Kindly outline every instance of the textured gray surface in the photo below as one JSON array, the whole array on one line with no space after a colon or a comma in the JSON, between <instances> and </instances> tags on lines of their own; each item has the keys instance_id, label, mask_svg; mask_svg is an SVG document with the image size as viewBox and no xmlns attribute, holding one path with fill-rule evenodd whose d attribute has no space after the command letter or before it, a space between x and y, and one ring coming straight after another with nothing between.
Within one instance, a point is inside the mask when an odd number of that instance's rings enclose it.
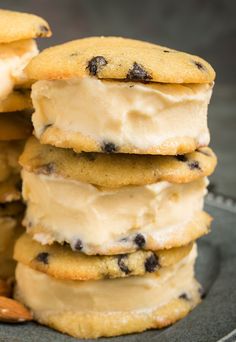
<instances>
[{"instance_id":1,"label":"textured gray surface","mask_svg":"<svg viewBox=\"0 0 236 342\"><path fill-rule=\"evenodd\" d=\"M216 187L215 191L232 196L236 198L236 151L235 153L236 140L236 87L228 85L216 84L215 91L213 97L211 105L210 103L209 116L209 125L211 133L211 145L216 152L218 157L218 165L214 174L211 178L211 181L215 183Z\"/></svg>"}]
</instances>

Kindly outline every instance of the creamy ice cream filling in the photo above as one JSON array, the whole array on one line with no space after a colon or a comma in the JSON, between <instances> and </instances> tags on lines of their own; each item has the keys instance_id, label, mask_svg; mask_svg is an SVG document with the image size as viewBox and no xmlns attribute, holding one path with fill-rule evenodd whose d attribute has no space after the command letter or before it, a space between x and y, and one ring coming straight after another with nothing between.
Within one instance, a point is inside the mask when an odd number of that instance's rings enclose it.
<instances>
[{"instance_id":1,"label":"creamy ice cream filling","mask_svg":"<svg viewBox=\"0 0 236 342\"><path fill-rule=\"evenodd\" d=\"M52 277L19 263L16 271L17 291L21 300L39 316L68 312L93 312L101 313L143 311L152 311L169 303L172 299L181 298L185 300L191 301L196 304L196 300L199 301L199 285L194 277L194 264L196 256L196 248L194 247L190 254L179 262L172 266L161 269L156 273L145 275L141 277L136 276L123 279L119 278L115 279L95 280L86 281L60 280Z\"/></svg>"},{"instance_id":2,"label":"creamy ice cream filling","mask_svg":"<svg viewBox=\"0 0 236 342\"><path fill-rule=\"evenodd\" d=\"M34 56L38 54L37 46L35 41L31 39L27 40L17 41L16 42L0 44L0 72L1 76L0 89L0 101L4 100L13 90L15 86L19 86L27 82L28 79L24 71L25 67Z\"/></svg>"},{"instance_id":3,"label":"creamy ice cream filling","mask_svg":"<svg viewBox=\"0 0 236 342\"><path fill-rule=\"evenodd\" d=\"M34 238L43 244L51 243L55 240L61 243L67 242L75 249L81 249L88 254L96 253L96 251L120 241L125 244L128 238L133 239L142 248L142 242L146 235L151 235L154 239L165 240L165 235L171 234L192 220L197 212L201 211L203 207L203 199L206 192L207 178L201 178L193 182L184 184L174 184L166 182L159 182L151 185L122 187L117 189L100 188L93 185L50 175L35 174L22 170L23 182L23 196L27 204L27 210L24 222L29 232L36 226L44 227L44 232L34 233Z\"/></svg>"},{"instance_id":4,"label":"creamy ice cream filling","mask_svg":"<svg viewBox=\"0 0 236 342\"><path fill-rule=\"evenodd\" d=\"M40 138L47 127L54 127L65 133L66 141L70 141L72 134L78 133L85 139L91 139L102 146L110 144L119 150L119 146L131 146L141 150L160 146L171 140L174 145L173 139L192 139L198 146L209 145L209 133L207 125L207 110L212 92L212 84L165 84L155 83L149 84L102 80L87 77L68 80L42 80L35 83L32 88L32 98L35 111L33 118L36 138ZM57 138L56 146L64 146L61 142L63 138L61 133Z\"/></svg>"}]
</instances>

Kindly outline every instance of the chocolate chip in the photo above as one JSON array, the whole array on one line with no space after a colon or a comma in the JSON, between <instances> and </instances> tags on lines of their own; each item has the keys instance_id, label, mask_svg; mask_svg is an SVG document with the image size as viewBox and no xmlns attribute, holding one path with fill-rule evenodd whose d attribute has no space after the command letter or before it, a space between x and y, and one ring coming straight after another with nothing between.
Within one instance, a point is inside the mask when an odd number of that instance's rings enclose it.
<instances>
[{"instance_id":1,"label":"chocolate chip","mask_svg":"<svg viewBox=\"0 0 236 342\"><path fill-rule=\"evenodd\" d=\"M117 148L115 144L111 142L104 142L102 146L101 147L102 151L106 153L112 153L116 152L118 148Z\"/></svg>"},{"instance_id":2,"label":"chocolate chip","mask_svg":"<svg viewBox=\"0 0 236 342\"><path fill-rule=\"evenodd\" d=\"M141 248L144 247L144 246L146 242L144 236L141 234L137 234L134 240L135 244L139 247Z\"/></svg>"},{"instance_id":3,"label":"chocolate chip","mask_svg":"<svg viewBox=\"0 0 236 342\"><path fill-rule=\"evenodd\" d=\"M39 37L43 37L45 34L49 32L49 28L48 27L44 25L40 25L39 28L40 31L37 36Z\"/></svg>"},{"instance_id":4,"label":"chocolate chip","mask_svg":"<svg viewBox=\"0 0 236 342\"><path fill-rule=\"evenodd\" d=\"M186 294L188 293L181 293L183 294L179 295L179 298L187 301L190 301L190 297Z\"/></svg>"},{"instance_id":5,"label":"chocolate chip","mask_svg":"<svg viewBox=\"0 0 236 342\"><path fill-rule=\"evenodd\" d=\"M168 50L163 50L164 53L170 53L170 51Z\"/></svg>"},{"instance_id":6,"label":"chocolate chip","mask_svg":"<svg viewBox=\"0 0 236 342\"><path fill-rule=\"evenodd\" d=\"M73 249L78 251L82 250L83 246L82 242L79 238L74 245Z\"/></svg>"},{"instance_id":7,"label":"chocolate chip","mask_svg":"<svg viewBox=\"0 0 236 342\"><path fill-rule=\"evenodd\" d=\"M129 70L126 76L126 79L130 81L150 81L152 78L143 67L135 62L134 63L132 69Z\"/></svg>"},{"instance_id":8,"label":"chocolate chip","mask_svg":"<svg viewBox=\"0 0 236 342\"><path fill-rule=\"evenodd\" d=\"M81 153L80 155L86 159L90 161L94 161L96 159L96 155L95 153L81 152ZM77 155L79 154L75 152L74 154Z\"/></svg>"},{"instance_id":9,"label":"chocolate chip","mask_svg":"<svg viewBox=\"0 0 236 342\"><path fill-rule=\"evenodd\" d=\"M43 128L43 132L45 132L47 128L51 127L53 125L51 124L47 124L49 125L45 125Z\"/></svg>"},{"instance_id":10,"label":"chocolate chip","mask_svg":"<svg viewBox=\"0 0 236 342\"><path fill-rule=\"evenodd\" d=\"M49 263L48 261L49 253L45 252L41 252L43 253L39 253L36 257L35 259L40 262L45 263L43 264L47 264Z\"/></svg>"},{"instance_id":11,"label":"chocolate chip","mask_svg":"<svg viewBox=\"0 0 236 342\"><path fill-rule=\"evenodd\" d=\"M206 297L206 293L202 293L201 295L201 299L205 299Z\"/></svg>"},{"instance_id":12,"label":"chocolate chip","mask_svg":"<svg viewBox=\"0 0 236 342\"><path fill-rule=\"evenodd\" d=\"M201 170L201 168L198 161L194 160L192 160L188 161L187 157L184 155L179 155L175 156L176 159L182 162L187 162L187 164L190 169L191 170L192 170L196 169Z\"/></svg>"},{"instance_id":13,"label":"chocolate chip","mask_svg":"<svg viewBox=\"0 0 236 342\"><path fill-rule=\"evenodd\" d=\"M48 128L52 126L52 124L48 124L44 126L42 130L42 134L41 132L42 135L47 129Z\"/></svg>"},{"instance_id":14,"label":"chocolate chip","mask_svg":"<svg viewBox=\"0 0 236 342\"><path fill-rule=\"evenodd\" d=\"M38 173L46 175L50 175L50 174L54 173L56 168L54 163L52 162L49 163L41 166L40 166L37 171Z\"/></svg>"},{"instance_id":15,"label":"chocolate chip","mask_svg":"<svg viewBox=\"0 0 236 342\"><path fill-rule=\"evenodd\" d=\"M99 71L108 63L104 57L102 56L97 56L95 57L94 57L89 61L87 66L86 69L88 69L90 74L94 76L96 76Z\"/></svg>"},{"instance_id":16,"label":"chocolate chip","mask_svg":"<svg viewBox=\"0 0 236 342\"><path fill-rule=\"evenodd\" d=\"M158 269L160 265L159 264L157 256L154 254L151 255L151 256L146 259L145 264L144 263L145 269L146 271L151 273L157 270L157 267Z\"/></svg>"},{"instance_id":17,"label":"chocolate chip","mask_svg":"<svg viewBox=\"0 0 236 342\"><path fill-rule=\"evenodd\" d=\"M186 162L187 161L187 157L184 155L179 155L175 156L176 159L182 162Z\"/></svg>"},{"instance_id":18,"label":"chocolate chip","mask_svg":"<svg viewBox=\"0 0 236 342\"><path fill-rule=\"evenodd\" d=\"M199 287L198 291L202 300L203 299L206 297L206 293L204 289L201 287Z\"/></svg>"},{"instance_id":19,"label":"chocolate chip","mask_svg":"<svg viewBox=\"0 0 236 342\"><path fill-rule=\"evenodd\" d=\"M192 160L194 161L189 161L188 164L188 168L189 166L190 170L195 170L193 169L201 170L201 168L198 161L196 161Z\"/></svg>"},{"instance_id":20,"label":"chocolate chip","mask_svg":"<svg viewBox=\"0 0 236 342\"><path fill-rule=\"evenodd\" d=\"M126 258L127 260L127 255L120 255L118 256L118 260L117 262L120 269L120 270L126 274L129 274L131 272L125 263Z\"/></svg>"},{"instance_id":21,"label":"chocolate chip","mask_svg":"<svg viewBox=\"0 0 236 342\"><path fill-rule=\"evenodd\" d=\"M194 63L197 67L199 70L204 71L206 70L205 66L200 62L198 61L194 61Z\"/></svg>"}]
</instances>

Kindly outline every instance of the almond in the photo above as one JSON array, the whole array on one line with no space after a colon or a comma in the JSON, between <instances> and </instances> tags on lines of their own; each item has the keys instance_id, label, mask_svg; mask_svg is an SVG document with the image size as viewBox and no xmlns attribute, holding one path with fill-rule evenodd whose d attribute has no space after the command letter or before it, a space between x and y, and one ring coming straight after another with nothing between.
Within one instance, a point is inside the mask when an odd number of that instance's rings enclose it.
<instances>
[{"instance_id":1,"label":"almond","mask_svg":"<svg viewBox=\"0 0 236 342\"><path fill-rule=\"evenodd\" d=\"M10 297L12 292L12 283L9 281L7 281L0 279L0 296Z\"/></svg>"},{"instance_id":2,"label":"almond","mask_svg":"<svg viewBox=\"0 0 236 342\"><path fill-rule=\"evenodd\" d=\"M3 296L0 296L0 321L5 322L14 323L18 323L32 320L32 315L31 313L24 305L17 301Z\"/></svg>"}]
</instances>

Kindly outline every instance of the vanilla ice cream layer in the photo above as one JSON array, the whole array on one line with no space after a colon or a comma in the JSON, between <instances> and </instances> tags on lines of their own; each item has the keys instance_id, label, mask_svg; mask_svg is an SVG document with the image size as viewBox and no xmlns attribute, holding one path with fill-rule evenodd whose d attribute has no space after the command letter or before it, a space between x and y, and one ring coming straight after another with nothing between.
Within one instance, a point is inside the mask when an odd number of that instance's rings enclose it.
<instances>
[{"instance_id":1,"label":"vanilla ice cream layer","mask_svg":"<svg viewBox=\"0 0 236 342\"><path fill-rule=\"evenodd\" d=\"M196 212L202 211L203 205L203 198L206 192L207 179L201 178L188 184L173 184L166 182L161 182L149 185L139 186L130 186L113 189L100 188L90 184L57 177L31 173L25 170L22 172L23 182L23 196L27 204L27 211L24 223L28 228L29 232L35 226L45 227L45 233L34 234L34 238L43 244L51 243L55 240L61 243L66 241L75 249L79 239L82 243L84 253L92 254L103 247L108 246L127 238L135 236L137 233L150 234L155 238L155 234L163 231L163 235L169 230L177 229L192 220Z\"/></svg>"},{"instance_id":2,"label":"vanilla ice cream layer","mask_svg":"<svg viewBox=\"0 0 236 342\"><path fill-rule=\"evenodd\" d=\"M30 267L19 263L16 270L17 290L22 301L37 315L56 314L60 312L95 312L99 313L143 311L151 311L166 304L172 300L178 298L184 294L191 301L199 285L194 278L194 264L196 256L196 248L194 247L190 254L178 263L172 266L161 269L156 273L151 274L147 274L141 277L136 276L134 277L112 279L84 281L64 280L57 279L30 268Z\"/></svg>"},{"instance_id":3,"label":"vanilla ice cream layer","mask_svg":"<svg viewBox=\"0 0 236 342\"><path fill-rule=\"evenodd\" d=\"M173 139L192 139L197 146L209 145L209 133L207 125L207 110L212 92L212 84L187 84L183 85L154 83L149 84L101 80L90 78L63 80L44 80L36 82L32 88L32 98L35 111L33 118L33 122L36 137L39 138L47 127L51 126L65 133L67 143L70 142L70 134L78 133L84 137L96 142L102 146L108 142L113 142L119 151L119 146L131 146L142 150L157 147L167 143L171 140L173 145ZM61 133L55 146L62 146L60 139L64 139ZM65 147L75 147L73 145Z\"/></svg>"},{"instance_id":4,"label":"vanilla ice cream layer","mask_svg":"<svg viewBox=\"0 0 236 342\"><path fill-rule=\"evenodd\" d=\"M4 100L12 91L14 87L22 84L28 81L27 77L23 70L25 67L34 56L38 54L37 46L35 41L30 39L31 40L23 40L5 44L0 44L0 72L1 76L0 89L0 101Z\"/></svg>"}]
</instances>

